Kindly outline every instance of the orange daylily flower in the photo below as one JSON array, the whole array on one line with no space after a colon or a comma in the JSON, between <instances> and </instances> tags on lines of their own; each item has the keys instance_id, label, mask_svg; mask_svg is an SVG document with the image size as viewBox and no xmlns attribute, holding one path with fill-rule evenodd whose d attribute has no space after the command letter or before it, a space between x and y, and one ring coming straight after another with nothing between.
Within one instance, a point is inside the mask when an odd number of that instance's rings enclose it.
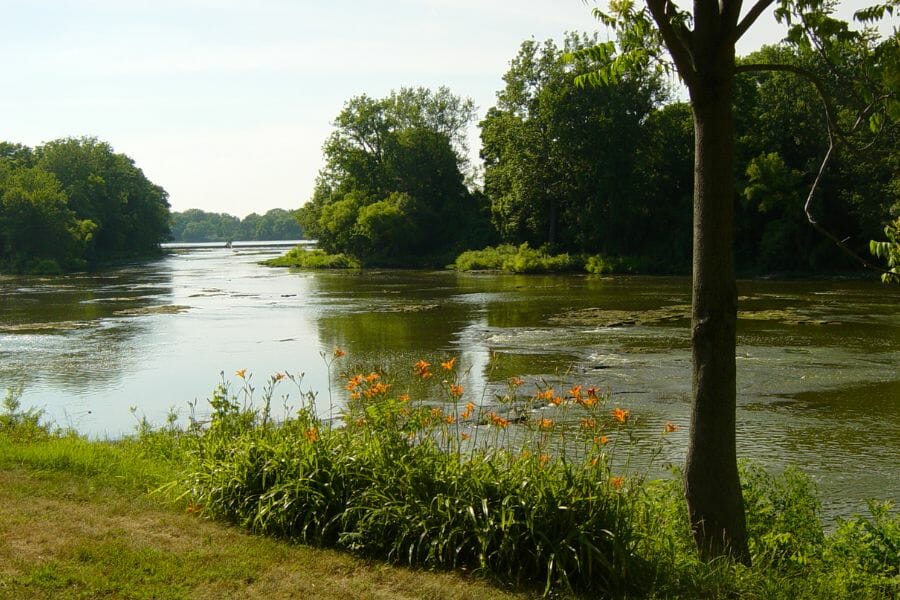
<instances>
[{"instance_id":1,"label":"orange daylily flower","mask_svg":"<svg viewBox=\"0 0 900 600\"><path fill-rule=\"evenodd\" d=\"M465 405L465 409L461 415L462 420L468 419L472 414L475 408L475 403L469 402Z\"/></svg>"},{"instance_id":2,"label":"orange daylily flower","mask_svg":"<svg viewBox=\"0 0 900 600\"><path fill-rule=\"evenodd\" d=\"M543 400L552 401L554 396L554 392L552 388L547 389L542 391L537 392L536 399Z\"/></svg>"},{"instance_id":3,"label":"orange daylily flower","mask_svg":"<svg viewBox=\"0 0 900 600\"><path fill-rule=\"evenodd\" d=\"M350 391L354 390L363 383L364 379L363 375L358 374L353 377L349 379L346 385L346 390Z\"/></svg>"},{"instance_id":4,"label":"orange daylily flower","mask_svg":"<svg viewBox=\"0 0 900 600\"><path fill-rule=\"evenodd\" d=\"M492 423L493 424L502 428L506 428L509 424L509 420L500 416L492 412L488 415Z\"/></svg>"},{"instance_id":5,"label":"orange daylily flower","mask_svg":"<svg viewBox=\"0 0 900 600\"><path fill-rule=\"evenodd\" d=\"M369 388L362 393L368 398L370 398L386 393L391 386L382 382L379 382Z\"/></svg>"},{"instance_id":6,"label":"orange daylily flower","mask_svg":"<svg viewBox=\"0 0 900 600\"><path fill-rule=\"evenodd\" d=\"M613 418L620 423L624 423L628 420L630 415L630 411L618 407L613 410Z\"/></svg>"},{"instance_id":7,"label":"orange daylily flower","mask_svg":"<svg viewBox=\"0 0 900 600\"><path fill-rule=\"evenodd\" d=\"M414 366L414 370L416 375L422 378L428 378L432 376L429 370L431 364L423 360L419 360Z\"/></svg>"}]
</instances>

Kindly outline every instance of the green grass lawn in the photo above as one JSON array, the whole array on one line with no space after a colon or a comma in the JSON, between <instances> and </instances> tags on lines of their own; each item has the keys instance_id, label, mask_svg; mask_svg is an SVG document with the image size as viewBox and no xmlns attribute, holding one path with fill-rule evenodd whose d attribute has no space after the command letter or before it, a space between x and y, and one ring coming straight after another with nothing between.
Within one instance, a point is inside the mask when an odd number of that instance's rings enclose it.
<instances>
[{"instance_id":1,"label":"green grass lawn","mask_svg":"<svg viewBox=\"0 0 900 600\"><path fill-rule=\"evenodd\" d=\"M437 573L399 568L332 550L318 549L248 533L244 529L198 517L187 503L147 492L172 474L170 465L141 457L135 444L96 442L67 437L27 441L6 439L0 434L0 598L335 598L526 598L491 587L486 581L456 573Z\"/></svg>"}]
</instances>

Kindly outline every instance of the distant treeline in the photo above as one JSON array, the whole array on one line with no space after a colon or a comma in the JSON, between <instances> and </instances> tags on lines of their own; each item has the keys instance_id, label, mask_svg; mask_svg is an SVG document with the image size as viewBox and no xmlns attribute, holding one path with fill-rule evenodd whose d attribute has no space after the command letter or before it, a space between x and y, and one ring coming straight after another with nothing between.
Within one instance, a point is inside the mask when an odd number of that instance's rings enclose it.
<instances>
[{"instance_id":1,"label":"distant treeline","mask_svg":"<svg viewBox=\"0 0 900 600\"><path fill-rule=\"evenodd\" d=\"M282 240L298 240L303 238L303 231L296 218L296 212L275 208L262 215L251 213L243 219L224 213L213 213L195 209L172 213L171 242L224 242L236 240L246 241L267 240L271 241Z\"/></svg>"},{"instance_id":2,"label":"distant treeline","mask_svg":"<svg viewBox=\"0 0 900 600\"><path fill-rule=\"evenodd\" d=\"M128 156L114 152L111 146L94 138L55 139L33 149L23 145L0 141L0 271L45 274L81 269L107 261L145 257L159 252L159 245L169 234L169 208L166 190L150 181Z\"/></svg>"}]
</instances>

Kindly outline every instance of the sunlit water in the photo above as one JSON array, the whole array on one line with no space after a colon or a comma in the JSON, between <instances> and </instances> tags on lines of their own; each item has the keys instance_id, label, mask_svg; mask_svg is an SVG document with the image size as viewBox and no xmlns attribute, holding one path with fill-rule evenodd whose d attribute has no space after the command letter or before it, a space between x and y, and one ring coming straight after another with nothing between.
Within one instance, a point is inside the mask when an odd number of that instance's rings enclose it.
<instances>
[{"instance_id":1,"label":"sunlit water","mask_svg":"<svg viewBox=\"0 0 900 600\"><path fill-rule=\"evenodd\" d=\"M328 373L321 355L341 346L348 354L339 364L406 374L420 357L433 362L458 355L468 399L490 403L509 377L543 378L561 390L576 382L610 389L613 401L633 411L647 445L655 445L667 420L681 427L667 436L656 468L683 461L690 410L689 281L681 278L480 275L414 271L372 271L361 273L299 273L263 267L256 263L282 250L207 248L176 253L157 261L93 274L51 278L0 277L0 388L23 385L22 404L43 409L51 420L95 437L116 437L135 430L136 412L159 424L173 407L185 418L189 402L197 401L200 414L221 373L236 385L235 370L246 369L258 389L273 372L305 373L303 389L318 390L318 407L323 414L345 394L335 369L332 401L328 393ZM775 468L798 464L818 482L829 516L864 510L866 497L900 500L900 371L900 293L871 281L753 281L739 283L741 319L738 333L739 453ZM280 386L277 400L292 387ZM295 391L288 402L300 402Z\"/></svg>"}]
</instances>

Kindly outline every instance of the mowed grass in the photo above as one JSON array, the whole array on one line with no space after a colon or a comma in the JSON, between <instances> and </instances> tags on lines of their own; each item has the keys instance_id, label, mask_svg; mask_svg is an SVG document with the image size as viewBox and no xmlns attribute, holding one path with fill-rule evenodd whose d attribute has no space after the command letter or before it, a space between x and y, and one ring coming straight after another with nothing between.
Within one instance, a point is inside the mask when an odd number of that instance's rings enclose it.
<instances>
[{"instance_id":1,"label":"mowed grass","mask_svg":"<svg viewBox=\"0 0 900 600\"><path fill-rule=\"evenodd\" d=\"M201 518L188 505L148 492L172 473L170 465L141 457L138 447L126 443L98 443L72 437L24 442L0 438L0 598L479 598L525 598L529 596L504 592L483 581L460 574L426 572L394 567L329 550L317 549L251 534L239 528Z\"/></svg>"}]
</instances>

